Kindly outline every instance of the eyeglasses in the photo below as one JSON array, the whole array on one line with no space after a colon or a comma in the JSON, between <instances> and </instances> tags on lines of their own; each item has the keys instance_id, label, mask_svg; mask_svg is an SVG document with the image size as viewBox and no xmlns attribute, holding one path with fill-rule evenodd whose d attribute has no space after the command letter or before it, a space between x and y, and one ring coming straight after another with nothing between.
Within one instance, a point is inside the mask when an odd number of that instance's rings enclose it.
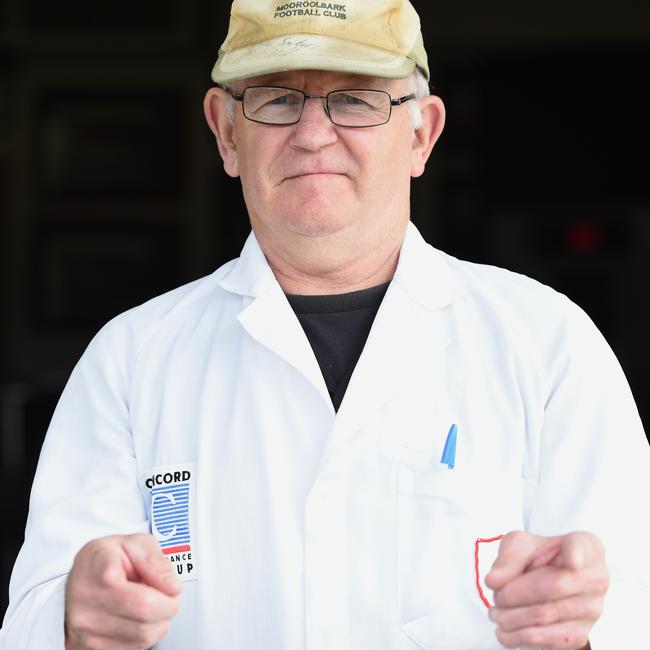
<instances>
[{"instance_id":1,"label":"eyeglasses","mask_svg":"<svg viewBox=\"0 0 650 650\"><path fill-rule=\"evenodd\" d=\"M415 93L394 99L387 91L366 89L346 89L333 91L324 96L309 95L298 89L270 86L249 86L240 94L230 91L234 100L241 102L244 116L254 122L272 125L291 125L300 122L306 99L322 99L325 112L333 123L340 126L355 128L373 127L387 123L391 116L393 106L398 106L405 102L416 98Z\"/></svg>"}]
</instances>

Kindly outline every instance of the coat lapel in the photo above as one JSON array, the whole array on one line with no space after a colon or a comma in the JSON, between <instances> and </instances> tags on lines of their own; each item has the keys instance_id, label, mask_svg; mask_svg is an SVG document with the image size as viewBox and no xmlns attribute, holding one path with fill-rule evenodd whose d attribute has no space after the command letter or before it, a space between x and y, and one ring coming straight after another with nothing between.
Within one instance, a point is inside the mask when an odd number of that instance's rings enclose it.
<instances>
[{"instance_id":1,"label":"coat lapel","mask_svg":"<svg viewBox=\"0 0 650 650\"><path fill-rule=\"evenodd\" d=\"M237 318L248 334L259 343L291 365L307 379L323 397L333 415L334 411L326 385L314 354L300 323L288 302L252 232L238 260L229 274L221 280L221 286L227 290L243 296L244 308Z\"/></svg>"}]
</instances>

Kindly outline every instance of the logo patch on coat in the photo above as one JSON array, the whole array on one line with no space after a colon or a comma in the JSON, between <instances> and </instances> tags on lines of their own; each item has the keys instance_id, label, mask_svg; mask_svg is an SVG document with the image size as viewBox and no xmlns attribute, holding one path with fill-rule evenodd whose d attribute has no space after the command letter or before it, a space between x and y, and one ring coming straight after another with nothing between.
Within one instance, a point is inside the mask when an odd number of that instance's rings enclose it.
<instances>
[{"instance_id":1,"label":"logo patch on coat","mask_svg":"<svg viewBox=\"0 0 650 650\"><path fill-rule=\"evenodd\" d=\"M179 578L184 581L197 578L196 554L192 547L192 536L194 484L195 464L190 464L159 467L140 475L139 480L147 501L151 533L157 539L164 554L175 568Z\"/></svg>"},{"instance_id":2,"label":"logo patch on coat","mask_svg":"<svg viewBox=\"0 0 650 650\"><path fill-rule=\"evenodd\" d=\"M488 609L493 607L493 592L486 585L484 579L489 572L498 555L499 543L503 535L491 538L478 538L475 542L475 571L476 585L479 596Z\"/></svg>"}]
</instances>

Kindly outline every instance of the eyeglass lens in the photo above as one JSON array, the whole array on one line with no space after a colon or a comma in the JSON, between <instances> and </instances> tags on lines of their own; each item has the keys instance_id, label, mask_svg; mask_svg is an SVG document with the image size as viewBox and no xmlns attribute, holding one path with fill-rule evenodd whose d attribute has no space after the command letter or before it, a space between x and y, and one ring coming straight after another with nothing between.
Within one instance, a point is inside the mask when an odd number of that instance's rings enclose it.
<instances>
[{"instance_id":1,"label":"eyeglass lens","mask_svg":"<svg viewBox=\"0 0 650 650\"><path fill-rule=\"evenodd\" d=\"M378 90L343 90L331 92L327 96L327 107L331 120L338 125L359 127L381 125L388 121L391 111L390 97L388 93ZM302 92L290 89L271 87L248 87L244 92L244 114L248 119L268 124L284 125L298 122L302 113L305 97Z\"/></svg>"}]
</instances>

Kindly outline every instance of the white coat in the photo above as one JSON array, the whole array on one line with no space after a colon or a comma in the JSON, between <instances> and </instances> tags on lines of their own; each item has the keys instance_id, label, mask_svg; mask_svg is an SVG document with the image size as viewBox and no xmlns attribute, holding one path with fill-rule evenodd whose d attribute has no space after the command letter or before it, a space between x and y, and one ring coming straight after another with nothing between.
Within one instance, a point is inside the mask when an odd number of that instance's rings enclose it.
<instances>
[{"instance_id":1,"label":"white coat","mask_svg":"<svg viewBox=\"0 0 650 650\"><path fill-rule=\"evenodd\" d=\"M646 620L650 607L648 496L650 492L650 453L631 393L613 353L587 316L563 295L522 276L492 267L462 262L429 247L409 224L396 274L381 306L339 412L335 415L321 372L307 340L252 234L239 257L208 276L153 300L114 319L95 337L71 376L46 435L32 492L26 538L12 576L9 607L0 636L2 650L63 650L64 583L76 552L92 537L151 530L178 551L170 555L185 581L181 608L159 650L298 650L395 649L491 650L500 647L477 585L475 552L478 542L519 528L546 535L589 529L605 542L612 582L602 619L593 630L593 650L615 650L647 644ZM452 424L458 429L454 469L439 462ZM176 512L175 529L159 513Z\"/></svg>"}]
</instances>

